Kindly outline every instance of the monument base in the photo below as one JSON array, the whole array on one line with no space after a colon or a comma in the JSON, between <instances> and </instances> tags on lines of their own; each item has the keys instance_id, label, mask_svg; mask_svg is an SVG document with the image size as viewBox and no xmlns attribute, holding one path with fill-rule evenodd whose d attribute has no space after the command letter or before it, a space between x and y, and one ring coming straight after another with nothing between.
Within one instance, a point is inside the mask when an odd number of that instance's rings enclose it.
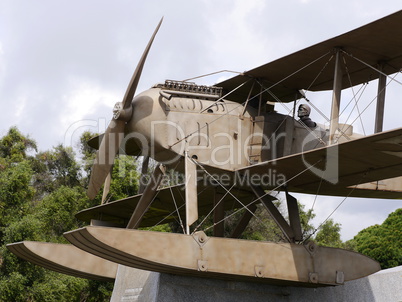
<instances>
[{"instance_id":1,"label":"monument base","mask_svg":"<svg viewBox=\"0 0 402 302\"><path fill-rule=\"evenodd\" d=\"M219 301L226 302L240 301L244 302L251 301L284 301L288 302L319 301L337 301L341 302L372 301L380 302L397 301L402 301L402 266L390 269L384 270L364 278L348 282L341 286L314 288L276 286L258 283L252 283L190 277L144 271L119 265L111 302L130 301L152 302L183 301Z\"/></svg>"}]
</instances>

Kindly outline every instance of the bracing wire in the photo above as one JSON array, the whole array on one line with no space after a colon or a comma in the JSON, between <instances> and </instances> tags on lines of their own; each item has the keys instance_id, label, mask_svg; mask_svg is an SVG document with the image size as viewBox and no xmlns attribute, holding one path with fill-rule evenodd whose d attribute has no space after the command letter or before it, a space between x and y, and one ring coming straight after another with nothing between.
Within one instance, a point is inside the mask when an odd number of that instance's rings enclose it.
<instances>
[{"instance_id":1,"label":"bracing wire","mask_svg":"<svg viewBox=\"0 0 402 302\"><path fill-rule=\"evenodd\" d=\"M396 77L390 77L392 76L388 75L380 70L374 67L360 59L342 49L340 49L342 52L354 59L361 63L367 67L371 68L372 69L380 74L381 74L401 85L402 85L402 82L399 81L394 78ZM401 70L397 70L395 72L397 73L398 71L402 71Z\"/></svg>"},{"instance_id":2,"label":"bracing wire","mask_svg":"<svg viewBox=\"0 0 402 302\"><path fill-rule=\"evenodd\" d=\"M174 210L171 212L162 219L157 223L148 230L150 230L154 229L157 226L161 224L170 217L174 217L173 214L177 211L175 210ZM179 208L178 206L178 210L179 210L185 206L185 203L183 203ZM176 219L175 220L178 222Z\"/></svg>"},{"instance_id":3,"label":"bracing wire","mask_svg":"<svg viewBox=\"0 0 402 302\"><path fill-rule=\"evenodd\" d=\"M267 92L272 96L274 97L277 102L282 103L270 90L282 82L296 74L311 65L320 60L329 54L331 52L326 52L326 53L317 58L296 71L267 88L264 89L259 93L251 98L252 99L253 99L261 95L266 92ZM253 79L251 78L250 78L233 89L225 95L221 97L217 100L214 103L214 104L223 99ZM219 116L214 120L210 122L212 123L214 122L233 111L239 107L245 105L246 101L242 103L239 103L239 106L233 108L225 113L225 114ZM198 132L198 130L195 131L191 133L190 133L183 138L174 143L173 145L175 145L186 139L194 134ZM201 111L200 114L201 113L208 109L210 106ZM202 129L207 126L204 126L200 128ZM260 87L264 88L263 86Z\"/></svg>"},{"instance_id":4,"label":"bracing wire","mask_svg":"<svg viewBox=\"0 0 402 302\"><path fill-rule=\"evenodd\" d=\"M369 103L361 112L360 115L362 115L371 105L377 98L377 96L375 96ZM396 81L395 78L398 74L397 72L393 77L389 77L391 80L385 85L388 86L392 81ZM359 116L357 117L353 120L351 124L354 124L357 120L358 119L361 117ZM397 81L399 83L402 85L402 83L401 83Z\"/></svg>"},{"instance_id":5,"label":"bracing wire","mask_svg":"<svg viewBox=\"0 0 402 302\"><path fill-rule=\"evenodd\" d=\"M267 92L272 95L274 94L270 91L269 90L276 85L277 85L286 79L298 72L300 71L296 71L287 77L276 83L276 84L269 87L264 90L261 91L260 94ZM371 103L375 100L374 98L366 108L365 107L361 113L360 111L359 114L358 118L361 118L361 116L367 108L367 107L371 105ZM330 215L323 223L325 223L330 217L339 207L345 200L346 200L347 196L336 209ZM247 209L247 207L239 201L235 196L230 193L225 193L227 194L231 194L234 198L238 200L242 206ZM241 86L248 82L249 81L246 81L239 86L233 90L228 94L226 96L228 95L232 92L237 89ZM395 80L395 76L390 80L394 80L397 82L400 84L402 84L398 81ZM282 102L276 97L275 96L276 101L279 101L282 105ZM188 137L194 133L192 133L188 135L184 138L181 140L185 139ZM357 106L358 99L356 102L356 98L354 95L354 97L356 104L355 106ZM285 106L285 107L289 112L289 114L291 110ZM259 198L250 203L251 204L256 201L260 199ZM224 116L224 115L220 116L216 119L216 120ZM238 105L241 106L244 104L244 103L240 104ZM348 196L352 193L354 189L353 189ZM325 115L324 114L323 116L328 120L329 119L325 117ZM352 122L354 123L357 119L357 118ZM225 217L222 221L228 218ZM253 97L257 97L259 95L257 95ZM224 186L223 188L226 190L227 190ZM309 103L313 105L310 101ZM369 66L370 67L374 69L373 67ZM303 67L301 70L306 67ZM208 172L204 169L204 171ZM256 216L253 214L252 212L253 216ZM235 110L235 107L234 109L231 110ZM228 114L229 112L225 113ZM235 213L231 214L234 215ZM317 58L316 62L318 60ZM387 86L389 84L388 82ZM307 170L302 171L303 172ZM210 214L211 213L207 214L210 215ZM352 57L354 58L353 55ZM319 108L314 108L317 109ZM196 163L198 164L197 161ZM220 185L222 186L221 183ZM272 189L271 192L273 191ZM321 227L322 223L320 226ZM198 225L197 228L199 227ZM310 64L312 64L311 62ZM365 65L367 65L366 63ZM314 105L313 107L315 107ZM359 107L358 110L359 111ZM176 143L178 143L177 141ZM313 164L312 166L314 166ZM268 192L267 194L269 194ZM240 210L242 210L241 208ZM230 217L229 215L228 217ZM218 223L220 223L219 221ZM315 201L314 202L315 204Z\"/></svg>"},{"instance_id":6,"label":"bracing wire","mask_svg":"<svg viewBox=\"0 0 402 302\"><path fill-rule=\"evenodd\" d=\"M363 174L359 182L355 185L351 189L347 195L343 199L334 209L320 225L305 239L304 239L302 243L303 243L312 237L321 227L321 226L325 224L325 222L329 220L330 218L339 208L350 196L352 194L359 184L361 184L366 175L367 175L368 171L367 172Z\"/></svg>"},{"instance_id":7,"label":"bracing wire","mask_svg":"<svg viewBox=\"0 0 402 302\"><path fill-rule=\"evenodd\" d=\"M352 91L352 94L353 96L351 100L345 108L344 110L347 108L352 101L353 100L355 100L355 104L348 117L346 121L346 124L349 119L354 109L356 108L359 118L360 116L360 121L363 131L364 135L366 135L364 125L361 116L360 111L358 106L358 102L360 98L357 101L356 99L356 95L354 90L352 81L350 75L348 67L344 56L342 56L344 64L348 78L349 83ZM363 91L364 93L364 90Z\"/></svg>"},{"instance_id":8,"label":"bracing wire","mask_svg":"<svg viewBox=\"0 0 402 302\"><path fill-rule=\"evenodd\" d=\"M184 234L186 233L185 230L185 228L183 224L179 210L177 204L175 197L173 193L172 188L173 187L169 186L170 191L175 207L179 220L179 222Z\"/></svg>"},{"instance_id":9,"label":"bracing wire","mask_svg":"<svg viewBox=\"0 0 402 302\"><path fill-rule=\"evenodd\" d=\"M195 232L205 221L214 211L218 205L222 202L227 195L232 189L235 185L234 183L231 187L232 188L227 189L225 193L220 199L214 206L211 210L205 217L196 227L194 231ZM220 223L214 223L213 226L214 226Z\"/></svg>"},{"instance_id":10,"label":"bracing wire","mask_svg":"<svg viewBox=\"0 0 402 302\"><path fill-rule=\"evenodd\" d=\"M193 80L206 77L217 74L225 72L232 73L240 75L242 74L242 72L227 70L222 70L218 71L206 74L191 78L183 80L183 82L187 82Z\"/></svg>"},{"instance_id":11,"label":"bracing wire","mask_svg":"<svg viewBox=\"0 0 402 302\"><path fill-rule=\"evenodd\" d=\"M271 190L270 190L263 195L258 197L247 205L245 205L235 196L223 185L200 164L192 159L191 160L197 165L210 177L217 183L229 194L243 207L240 209L225 217L220 221L214 224L218 224L239 212L240 211L244 209L250 212L254 218L255 217L263 226L264 224L260 218L255 215L248 207L249 206L260 200L274 191L276 191L289 182L303 174L322 161L322 159L319 160L315 163L314 164L307 167L303 170L289 179L284 182L284 183L279 185ZM194 229L193 233L197 231L201 224L200 224ZM212 226L207 228L206 227L205 231L209 229L214 226ZM208 215L209 215L213 212L211 211ZM233 188L234 184L232 187Z\"/></svg>"}]
</instances>

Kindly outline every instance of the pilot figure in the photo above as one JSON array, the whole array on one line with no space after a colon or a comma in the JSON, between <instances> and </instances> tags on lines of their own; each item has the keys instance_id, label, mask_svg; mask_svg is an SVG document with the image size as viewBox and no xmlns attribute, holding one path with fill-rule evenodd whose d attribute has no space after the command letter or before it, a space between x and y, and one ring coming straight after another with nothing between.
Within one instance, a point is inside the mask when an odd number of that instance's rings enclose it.
<instances>
[{"instance_id":1,"label":"pilot figure","mask_svg":"<svg viewBox=\"0 0 402 302\"><path fill-rule=\"evenodd\" d=\"M306 104L301 104L298 109L298 113L299 121L308 127L313 128L314 128L318 125L313 121L311 120L309 116L311 111L310 107Z\"/></svg>"}]
</instances>

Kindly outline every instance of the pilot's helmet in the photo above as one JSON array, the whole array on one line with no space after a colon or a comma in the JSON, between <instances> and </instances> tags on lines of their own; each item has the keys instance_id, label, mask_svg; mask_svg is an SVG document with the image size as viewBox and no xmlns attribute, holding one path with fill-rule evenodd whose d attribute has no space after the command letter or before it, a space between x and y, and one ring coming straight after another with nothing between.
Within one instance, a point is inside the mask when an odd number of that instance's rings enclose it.
<instances>
[{"instance_id":1,"label":"pilot's helmet","mask_svg":"<svg viewBox=\"0 0 402 302\"><path fill-rule=\"evenodd\" d=\"M301 104L298 109L298 117L310 116L308 115L310 115L311 109L309 105L305 104Z\"/></svg>"}]
</instances>

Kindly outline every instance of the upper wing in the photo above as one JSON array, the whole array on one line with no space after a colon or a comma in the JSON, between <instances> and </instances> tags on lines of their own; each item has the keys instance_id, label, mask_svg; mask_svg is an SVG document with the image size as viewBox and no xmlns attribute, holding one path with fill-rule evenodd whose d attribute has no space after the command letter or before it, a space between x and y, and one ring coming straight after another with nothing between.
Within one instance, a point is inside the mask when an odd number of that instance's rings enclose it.
<instances>
[{"instance_id":1,"label":"upper wing","mask_svg":"<svg viewBox=\"0 0 402 302\"><path fill-rule=\"evenodd\" d=\"M386 74L391 74L399 71L402 66L402 28L401 24L402 16L402 10L393 14L346 33L336 37L317 44L292 54L256 68L215 85L223 88L227 92L231 91L242 83L252 78L262 81L266 88L276 85L269 90L283 102L295 100L298 90L302 89L316 91L333 89L334 60L329 61L334 48L341 48L347 53L369 65L365 65L348 55L344 55L348 73L343 76L342 88L346 88L378 78L380 74L373 70L370 66L378 68L379 61L385 63L383 71ZM250 82L230 94L229 100L244 102L249 94L252 83ZM278 100L266 91L264 98L271 101ZM260 93L260 87L255 86L253 95ZM309 64L318 58L322 58L310 65Z\"/></svg>"},{"instance_id":2,"label":"upper wing","mask_svg":"<svg viewBox=\"0 0 402 302\"><path fill-rule=\"evenodd\" d=\"M382 198L402 198L402 182L391 192L378 188L375 193L371 190L365 190L364 186L353 188L357 185L402 176L402 127L391 131L385 132L346 142L285 157L237 170L236 173L254 175L269 175L276 174L276 180L283 176L289 191L323 195L346 196ZM273 182L270 187L272 188L277 185Z\"/></svg>"}]
</instances>

